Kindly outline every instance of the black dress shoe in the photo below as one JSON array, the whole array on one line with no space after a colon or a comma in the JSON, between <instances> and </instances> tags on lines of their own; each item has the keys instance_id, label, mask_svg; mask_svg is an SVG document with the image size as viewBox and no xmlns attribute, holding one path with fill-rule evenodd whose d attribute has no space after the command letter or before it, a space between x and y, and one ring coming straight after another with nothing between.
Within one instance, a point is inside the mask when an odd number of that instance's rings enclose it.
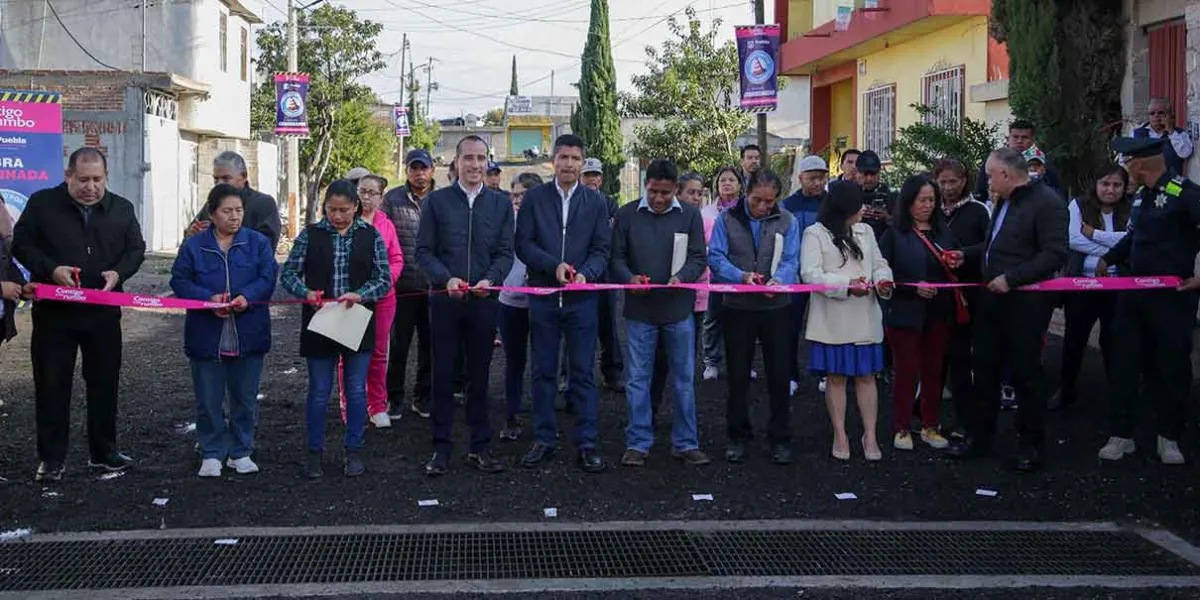
<instances>
[{"instance_id":1,"label":"black dress shoe","mask_svg":"<svg viewBox=\"0 0 1200 600\"><path fill-rule=\"evenodd\" d=\"M771 458L772 462L777 465L789 465L794 462L793 453L790 447L784 444L778 444L772 447Z\"/></svg>"},{"instance_id":2,"label":"black dress shoe","mask_svg":"<svg viewBox=\"0 0 1200 600\"><path fill-rule=\"evenodd\" d=\"M535 467L551 458L556 452L556 448L539 443L535 443L527 453L523 457L521 461L522 465L527 468L531 468Z\"/></svg>"},{"instance_id":3,"label":"black dress shoe","mask_svg":"<svg viewBox=\"0 0 1200 600\"><path fill-rule=\"evenodd\" d=\"M942 455L949 458L958 459L971 459L984 457L987 453L986 445L970 438L960 440L951 441L949 445L942 450Z\"/></svg>"},{"instance_id":4,"label":"black dress shoe","mask_svg":"<svg viewBox=\"0 0 1200 600\"><path fill-rule=\"evenodd\" d=\"M523 433L522 424L517 418L510 418L506 423L505 427L500 431L499 436L500 440L505 441L516 441L520 439Z\"/></svg>"},{"instance_id":5,"label":"black dress shoe","mask_svg":"<svg viewBox=\"0 0 1200 600\"><path fill-rule=\"evenodd\" d=\"M345 477L357 477L365 474L365 467L359 456L357 451L347 451L344 458L343 465L343 472Z\"/></svg>"},{"instance_id":6,"label":"black dress shoe","mask_svg":"<svg viewBox=\"0 0 1200 600\"><path fill-rule=\"evenodd\" d=\"M593 450L581 450L577 457L577 463L582 470L588 473L601 473L607 469L607 463L603 458Z\"/></svg>"},{"instance_id":7,"label":"black dress shoe","mask_svg":"<svg viewBox=\"0 0 1200 600\"><path fill-rule=\"evenodd\" d=\"M489 452L467 454L466 461L478 471L491 474L503 472L506 468L504 464L500 461L495 459Z\"/></svg>"},{"instance_id":8,"label":"black dress shoe","mask_svg":"<svg viewBox=\"0 0 1200 600\"><path fill-rule=\"evenodd\" d=\"M745 444L741 442L732 442L727 447L725 455L726 462L735 463L735 464L744 462L745 458Z\"/></svg>"},{"instance_id":9,"label":"black dress shoe","mask_svg":"<svg viewBox=\"0 0 1200 600\"><path fill-rule=\"evenodd\" d=\"M435 452L429 461L425 464L424 469L427 476L435 477L444 475L448 473L448 466L449 458L447 454L440 452Z\"/></svg>"},{"instance_id":10,"label":"black dress shoe","mask_svg":"<svg viewBox=\"0 0 1200 600\"><path fill-rule=\"evenodd\" d=\"M1033 448L1022 448L1010 461L1011 468L1016 471L1029 473L1041 470L1042 462L1039 449Z\"/></svg>"}]
</instances>

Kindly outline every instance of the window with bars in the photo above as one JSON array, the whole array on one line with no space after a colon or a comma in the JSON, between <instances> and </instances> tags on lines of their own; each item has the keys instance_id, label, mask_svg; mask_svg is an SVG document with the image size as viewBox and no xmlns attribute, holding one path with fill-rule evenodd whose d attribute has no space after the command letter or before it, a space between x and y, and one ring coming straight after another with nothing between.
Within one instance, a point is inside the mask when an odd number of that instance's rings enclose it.
<instances>
[{"instance_id":1,"label":"window with bars","mask_svg":"<svg viewBox=\"0 0 1200 600\"><path fill-rule=\"evenodd\" d=\"M219 47L219 65L222 72L228 72L228 34L227 30L228 22L228 14L221 12L219 18L219 37L218 41Z\"/></svg>"},{"instance_id":2,"label":"window with bars","mask_svg":"<svg viewBox=\"0 0 1200 600\"><path fill-rule=\"evenodd\" d=\"M922 104L932 110L922 116L923 123L945 129L957 131L961 123L964 109L965 67L961 65L928 73L922 77Z\"/></svg>"},{"instance_id":3,"label":"window with bars","mask_svg":"<svg viewBox=\"0 0 1200 600\"><path fill-rule=\"evenodd\" d=\"M248 49L248 30L245 28L240 28L240 75L241 81L247 81L248 77L248 66L249 62Z\"/></svg>"},{"instance_id":4,"label":"window with bars","mask_svg":"<svg viewBox=\"0 0 1200 600\"><path fill-rule=\"evenodd\" d=\"M895 116L896 86L893 84L885 86L874 88L864 93L864 150L868 149L876 152L882 161L887 161L891 160L890 147L894 139L895 131Z\"/></svg>"}]
</instances>

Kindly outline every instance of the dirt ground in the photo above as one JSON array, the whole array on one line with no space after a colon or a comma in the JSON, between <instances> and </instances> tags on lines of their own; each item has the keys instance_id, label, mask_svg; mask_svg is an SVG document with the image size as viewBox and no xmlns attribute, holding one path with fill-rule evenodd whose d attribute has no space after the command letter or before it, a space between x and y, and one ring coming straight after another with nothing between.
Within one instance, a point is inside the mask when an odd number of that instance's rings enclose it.
<instances>
[{"instance_id":1,"label":"dirt ground","mask_svg":"<svg viewBox=\"0 0 1200 600\"><path fill-rule=\"evenodd\" d=\"M305 365L298 353L299 308L283 306L274 312L274 350L266 361L255 456L262 473L200 480L193 436L178 430L195 419L190 375L182 350L182 315L126 310L120 429L120 447L138 461L136 467L121 477L101 481L85 469L82 384L77 377L72 448L64 481L53 486L34 483L35 455L27 311L17 318L22 335L0 348L0 478L0 531L28 527L42 532L207 527L541 521L544 508L556 507L559 521L791 519L1130 521L1160 524L1194 543L1200 542L1200 449L1193 426L1184 440L1184 451L1193 461L1184 467L1166 468L1154 461L1152 418L1144 412L1138 434L1139 454L1118 464L1101 464L1095 453L1107 437L1103 427L1106 387L1098 354L1089 356L1084 366L1082 406L1050 416L1046 470L1024 476L1005 469L1001 457L965 464L947 461L925 447L907 453L885 447L885 460L868 464L855 443L855 459L842 465L829 458L830 426L814 379L806 378L792 403L797 463L784 468L769 463L765 441L756 446L745 465L732 466L720 460L726 440L724 422L724 381L697 385L701 445L717 458L710 467L690 468L669 459L669 433L661 430L646 469L613 468L603 475L585 475L573 465L573 452L563 452L547 467L527 471L517 466L498 476L471 471L456 454L450 476L429 480L419 467L432 451L428 422L410 414L389 430L369 431L364 457L369 473L352 481L339 476L329 456L326 479L312 482L299 477L304 448ZM600 402L601 452L615 464L624 448L625 397L602 391ZM141 292L164 292L168 260L150 261L131 286ZM502 425L503 353L498 350L492 368L493 425ZM498 456L515 462L526 448L527 440L495 445ZM1014 446L1011 411L1001 418L1000 455ZM327 436L330 449L340 447L341 426L331 410ZM754 423L766 421L765 388L757 383ZM1060 350L1052 343L1046 366L1055 374ZM886 444L889 405L882 410L880 440ZM459 425L457 452L465 452L465 425ZM560 413L566 446L571 417ZM712 494L714 501L694 502L692 494ZM978 487L998 491L997 497L978 496ZM437 507L418 507L418 500L438 499ZM836 500L841 492L854 492L858 500ZM165 508L153 505L154 498L169 498Z\"/></svg>"}]
</instances>

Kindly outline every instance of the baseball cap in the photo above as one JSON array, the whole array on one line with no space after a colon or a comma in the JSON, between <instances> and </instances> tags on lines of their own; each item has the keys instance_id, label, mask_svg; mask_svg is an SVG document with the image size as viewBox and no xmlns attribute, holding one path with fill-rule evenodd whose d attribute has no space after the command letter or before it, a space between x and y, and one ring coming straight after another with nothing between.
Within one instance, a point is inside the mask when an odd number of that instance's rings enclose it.
<instances>
[{"instance_id":1,"label":"baseball cap","mask_svg":"<svg viewBox=\"0 0 1200 600\"><path fill-rule=\"evenodd\" d=\"M369 170L363 167L354 167L347 172L344 178L353 181L357 181L366 176L372 174Z\"/></svg>"},{"instance_id":2,"label":"baseball cap","mask_svg":"<svg viewBox=\"0 0 1200 600\"><path fill-rule=\"evenodd\" d=\"M603 166L600 160L595 158L586 158L583 164L581 174L596 173L603 174Z\"/></svg>"},{"instance_id":3,"label":"baseball cap","mask_svg":"<svg viewBox=\"0 0 1200 600\"><path fill-rule=\"evenodd\" d=\"M1146 158L1156 156L1162 154L1164 142L1162 138L1138 137L1117 137L1112 140L1111 147L1114 151L1128 158Z\"/></svg>"},{"instance_id":4,"label":"baseball cap","mask_svg":"<svg viewBox=\"0 0 1200 600\"><path fill-rule=\"evenodd\" d=\"M489 161L487 167L487 174L497 173L501 173L501 169L499 165L493 161Z\"/></svg>"},{"instance_id":5,"label":"baseball cap","mask_svg":"<svg viewBox=\"0 0 1200 600\"><path fill-rule=\"evenodd\" d=\"M1034 145L1024 151L1023 155L1027 163L1035 161L1040 161L1043 165L1047 164L1046 155L1041 149Z\"/></svg>"},{"instance_id":6,"label":"baseball cap","mask_svg":"<svg viewBox=\"0 0 1200 600\"><path fill-rule=\"evenodd\" d=\"M799 163L797 168L798 172L821 171L828 172L828 167L824 160L818 156L814 155L809 155L802 159Z\"/></svg>"},{"instance_id":7,"label":"baseball cap","mask_svg":"<svg viewBox=\"0 0 1200 600\"><path fill-rule=\"evenodd\" d=\"M856 170L863 173L878 173L882 166L881 161L877 153L871 150L866 150L859 155L856 161Z\"/></svg>"},{"instance_id":8,"label":"baseball cap","mask_svg":"<svg viewBox=\"0 0 1200 600\"><path fill-rule=\"evenodd\" d=\"M410 151L406 154L405 165L410 165L414 163L419 163L429 167L433 167L433 161L431 156L427 150L418 148Z\"/></svg>"}]
</instances>

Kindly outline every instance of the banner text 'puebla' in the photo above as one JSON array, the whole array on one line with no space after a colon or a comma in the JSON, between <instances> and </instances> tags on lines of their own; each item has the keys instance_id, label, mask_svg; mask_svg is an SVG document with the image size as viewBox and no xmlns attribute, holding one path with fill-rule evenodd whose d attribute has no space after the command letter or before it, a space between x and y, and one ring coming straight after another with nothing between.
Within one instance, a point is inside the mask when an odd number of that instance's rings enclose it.
<instances>
[{"instance_id":1,"label":"banner text 'puebla'","mask_svg":"<svg viewBox=\"0 0 1200 600\"><path fill-rule=\"evenodd\" d=\"M507 291L537 296L544 296L564 292L588 292L612 290L643 291L663 289L688 289L716 293L753 294L810 293L843 289L843 287L809 284L778 285L774 286L734 284L682 283L673 285L657 284L570 284L561 288L539 287L490 287L488 291ZM118 307L170 309L213 310L228 307L228 303L143 295L91 289L38 284L35 291L35 299L40 300L69 302ZM1058 278L1019 288L1022 291L1062 292L1151 290L1176 288L1182 282L1179 277L1169 276L1151 277L1070 278ZM968 283L900 283L901 286L936 288L977 287L982 284ZM283 300L253 304L303 304L303 300ZM446 290L435 290L429 293L445 293ZM335 302L331 298L318 303Z\"/></svg>"},{"instance_id":2,"label":"banner text 'puebla'","mask_svg":"<svg viewBox=\"0 0 1200 600\"><path fill-rule=\"evenodd\" d=\"M310 80L309 75L304 73L275 73L274 78L276 93L276 122L275 133L282 136L309 137L310 131L307 121L307 97Z\"/></svg>"},{"instance_id":3,"label":"banner text 'puebla'","mask_svg":"<svg viewBox=\"0 0 1200 600\"><path fill-rule=\"evenodd\" d=\"M777 107L778 83L778 53L780 34L780 25L769 24L734 27L739 60L740 82L740 107L744 110L756 112L771 112Z\"/></svg>"}]
</instances>

